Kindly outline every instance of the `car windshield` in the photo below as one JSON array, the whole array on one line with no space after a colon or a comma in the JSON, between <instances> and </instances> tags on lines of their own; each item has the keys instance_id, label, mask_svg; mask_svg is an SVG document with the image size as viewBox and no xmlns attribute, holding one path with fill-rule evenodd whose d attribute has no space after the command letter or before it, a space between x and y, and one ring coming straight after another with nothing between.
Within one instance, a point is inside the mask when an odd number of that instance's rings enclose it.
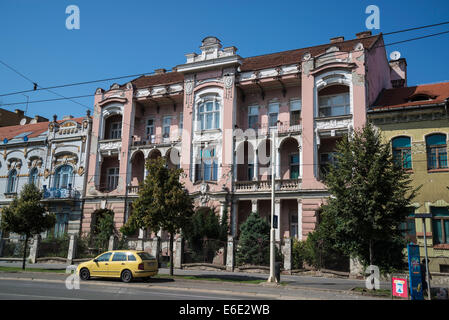
<instances>
[{"instance_id":1,"label":"car windshield","mask_svg":"<svg viewBox=\"0 0 449 320\"><path fill-rule=\"evenodd\" d=\"M137 253L142 260L153 260L156 258L154 257L148 253L144 252L139 252L141 253Z\"/></svg>"}]
</instances>

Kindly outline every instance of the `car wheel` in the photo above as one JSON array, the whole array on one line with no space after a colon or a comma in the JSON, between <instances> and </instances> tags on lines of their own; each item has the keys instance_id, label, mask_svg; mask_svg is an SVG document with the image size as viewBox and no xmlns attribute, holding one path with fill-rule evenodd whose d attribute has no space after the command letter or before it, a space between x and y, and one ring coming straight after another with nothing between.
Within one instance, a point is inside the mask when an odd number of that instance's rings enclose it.
<instances>
[{"instance_id":1,"label":"car wheel","mask_svg":"<svg viewBox=\"0 0 449 320\"><path fill-rule=\"evenodd\" d=\"M129 283L132 279L133 278L132 275L131 271L127 270L124 270L121 275L121 280L126 283Z\"/></svg>"},{"instance_id":2,"label":"car wheel","mask_svg":"<svg viewBox=\"0 0 449 320\"><path fill-rule=\"evenodd\" d=\"M90 273L88 269L86 268L84 268L80 270L80 276L81 280L84 280L85 281L90 279Z\"/></svg>"}]
</instances>

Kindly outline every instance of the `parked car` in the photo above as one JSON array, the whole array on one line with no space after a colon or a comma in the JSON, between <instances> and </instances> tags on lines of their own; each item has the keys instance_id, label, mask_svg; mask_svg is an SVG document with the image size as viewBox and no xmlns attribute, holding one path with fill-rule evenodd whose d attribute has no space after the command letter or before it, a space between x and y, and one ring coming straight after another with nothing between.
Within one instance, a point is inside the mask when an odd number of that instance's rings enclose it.
<instances>
[{"instance_id":1,"label":"parked car","mask_svg":"<svg viewBox=\"0 0 449 320\"><path fill-rule=\"evenodd\" d=\"M80 264L77 268L77 273L82 280L88 280L92 277L119 278L124 282L129 282L135 278L150 278L158 273L158 264L156 258L144 251L128 250L114 250L103 253L91 260Z\"/></svg>"}]
</instances>

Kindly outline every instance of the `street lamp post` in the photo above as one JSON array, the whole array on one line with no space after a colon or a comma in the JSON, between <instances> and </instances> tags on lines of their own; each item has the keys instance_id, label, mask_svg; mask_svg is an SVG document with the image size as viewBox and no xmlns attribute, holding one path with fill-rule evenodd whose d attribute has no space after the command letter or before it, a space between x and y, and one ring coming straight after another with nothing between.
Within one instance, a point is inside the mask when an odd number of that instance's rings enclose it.
<instances>
[{"instance_id":1,"label":"street lamp post","mask_svg":"<svg viewBox=\"0 0 449 320\"><path fill-rule=\"evenodd\" d=\"M275 153L276 149L275 144L275 129L272 132L272 142L271 161L272 165L271 166L271 178L272 182L271 199L271 218L270 241L270 274L268 282L276 282L275 271L275 242L274 244L275 238L274 220L275 210L275 182L276 174L275 170L276 166L275 161Z\"/></svg>"},{"instance_id":2,"label":"street lamp post","mask_svg":"<svg viewBox=\"0 0 449 320\"><path fill-rule=\"evenodd\" d=\"M428 299L431 300L431 295L430 276L428 264L427 240L426 235L426 228L425 219L428 218L432 218L432 214L426 213L424 214L415 214L415 218L421 218L422 220L423 235L424 241L425 258L426 274L427 290L428 295Z\"/></svg>"}]
</instances>

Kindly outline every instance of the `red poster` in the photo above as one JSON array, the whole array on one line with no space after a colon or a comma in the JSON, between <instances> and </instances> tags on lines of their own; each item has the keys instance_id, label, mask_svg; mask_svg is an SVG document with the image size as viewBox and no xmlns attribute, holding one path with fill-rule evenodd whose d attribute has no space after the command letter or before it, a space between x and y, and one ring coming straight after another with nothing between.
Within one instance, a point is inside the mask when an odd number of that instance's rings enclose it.
<instances>
[{"instance_id":1,"label":"red poster","mask_svg":"<svg viewBox=\"0 0 449 320\"><path fill-rule=\"evenodd\" d=\"M398 297L404 298L408 298L408 286L407 279L405 278L393 277L392 280L392 295Z\"/></svg>"}]
</instances>

